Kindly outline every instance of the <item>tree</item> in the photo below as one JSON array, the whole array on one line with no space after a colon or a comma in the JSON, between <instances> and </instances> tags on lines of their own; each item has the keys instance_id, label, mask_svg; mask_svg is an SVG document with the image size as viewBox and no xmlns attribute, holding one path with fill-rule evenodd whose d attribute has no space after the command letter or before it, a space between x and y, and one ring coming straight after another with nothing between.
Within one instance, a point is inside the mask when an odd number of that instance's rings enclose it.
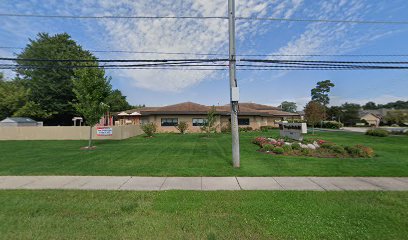
<instances>
[{"instance_id":1,"label":"tree","mask_svg":"<svg viewBox=\"0 0 408 240\"><path fill-rule=\"evenodd\" d=\"M363 109L367 110L371 110L378 109L377 105L373 102L371 101L369 102L367 102L364 106L363 104Z\"/></svg>"},{"instance_id":2,"label":"tree","mask_svg":"<svg viewBox=\"0 0 408 240\"><path fill-rule=\"evenodd\" d=\"M339 122L341 122L343 118L343 109L339 106L332 106L328 108L327 109L327 114L326 114L330 120L335 120Z\"/></svg>"},{"instance_id":3,"label":"tree","mask_svg":"<svg viewBox=\"0 0 408 240\"><path fill-rule=\"evenodd\" d=\"M88 149L92 148L91 147L92 141L92 128L100 119L107 110L108 106L104 102L111 91L110 79L105 77L105 70L98 68L78 68L75 72L73 80L73 91L75 94L77 100L73 105L78 112L85 118L85 122L89 125L90 129L90 134L89 138ZM97 66L96 62L94 66Z\"/></svg>"},{"instance_id":4,"label":"tree","mask_svg":"<svg viewBox=\"0 0 408 240\"><path fill-rule=\"evenodd\" d=\"M131 109L133 107L127 102L126 97L127 96L123 96L120 90L116 89L117 90L113 90L109 95L106 100L106 104L109 105L109 110L112 112L118 112Z\"/></svg>"},{"instance_id":5,"label":"tree","mask_svg":"<svg viewBox=\"0 0 408 240\"><path fill-rule=\"evenodd\" d=\"M297 109L296 103L295 102L291 102L285 101L281 103L281 107L283 111L295 113Z\"/></svg>"},{"instance_id":6,"label":"tree","mask_svg":"<svg viewBox=\"0 0 408 240\"><path fill-rule=\"evenodd\" d=\"M319 122L323 120L325 112L324 107L320 102L314 101L310 101L306 106L304 110L305 112L305 116L307 121L312 127L312 134L314 134L314 126Z\"/></svg>"},{"instance_id":7,"label":"tree","mask_svg":"<svg viewBox=\"0 0 408 240\"><path fill-rule=\"evenodd\" d=\"M41 119L47 124L51 124L66 125L71 124L71 120L75 113L75 109L71 103L75 98L72 79L74 76L74 66L78 64L74 62L55 62L51 60L70 59L74 60L83 59L97 59L88 51L83 50L67 33L52 35L45 33L39 33L36 39L29 39L29 43L21 53L17 55L17 67L16 72L30 90L28 97L30 104L36 106L38 111L32 112L37 119ZM52 61L27 61L22 59L44 59ZM26 68L25 65L35 66L39 68Z\"/></svg>"},{"instance_id":8,"label":"tree","mask_svg":"<svg viewBox=\"0 0 408 240\"><path fill-rule=\"evenodd\" d=\"M215 115L216 111L215 106L212 106L208 113L207 114L207 118L204 124L201 128L201 130L207 133L207 137L213 131L215 131L215 126L214 128L216 118Z\"/></svg>"},{"instance_id":9,"label":"tree","mask_svg":"<svg viewBox=\"0 0 408 240\"><path fill-rule=\"evenodd\" d=\"M346 102L341 106L343 111L343 123L346 125L350 126L354 125L358 122L360 121L359 112L359 111L361 108L361 106L359 104L349 103Z\"/></svg>"},{"instance_id":10,"label":"tree","mask_svg":"<svg viewBox=\"0 0 408 240\"><path fill-rule=\"evenodd\" d=\"M330 80L327 80L318 82L317 83L316 87L311 90L311 93L312 101L316 101L320 103L321 105L326 106L329 104L330 100L328 94L329 93L331 88L335 86Z\"/></svg>"},{"instance_id":11,"label":"tree","mask_svg":"<svg viewBox=\"0 0 408 240\"><path fill-rule=\"evenodd\" d=\"M381 105L381 107L391 109L391 108L398 109L408 109L408 101L404 101L398 100L400 101L392 102L388 103L384 105Z\"/></svg>"},{"instance_id":12,"label":"tree","mask_svg":"<svg viewBox=\"0 0 408 240\"><path fill-rule=\"evenodd\" d=\"M189 127L188 123L184 121L180 121L176 127L178 131L179 130L181 134L184 134L188 128Z\"/></svg>"},{"instance_id":13,"label":"tree","mask_svg":"<svg viewBox=\"0 0 408 240\"><path fill-rule=\"evenodd\" d=\"M27 101L29 90L25 88L21 81L17 80L13 80L7 81L3 79L3 76L0 72L0 120L1 120L7 117L14 116L22 116L18 114L19 110L23 107L27 108ZM27 115L24 117L31 117L31 115Z\"/></svg>"},{"instance_id":14,"label":"tree","mask_svg":"<svg viewBox=\"0 0 408 240\"><path fill-rule=\"evenodd\" d=\"M388 111L386 115L385 117L384 115L384 121L389 125L395 124L402 125L406 125L408 122L408 111L406 110L394 110L392 111Z\"/></svg>"}]
</instances>

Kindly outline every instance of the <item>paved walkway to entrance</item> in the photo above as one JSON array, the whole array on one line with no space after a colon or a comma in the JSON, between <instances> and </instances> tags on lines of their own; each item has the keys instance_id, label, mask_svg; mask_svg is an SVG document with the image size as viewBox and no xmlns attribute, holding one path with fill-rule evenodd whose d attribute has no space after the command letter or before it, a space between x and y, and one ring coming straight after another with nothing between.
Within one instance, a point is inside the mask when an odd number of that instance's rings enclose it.
<instances>
[{"instance_id":1,"label":"paved walkway to entrance","mask_svg":"<svg viewBox=\"0 0 408 240\"><path fill-rule=\"evenodd\" d=\"M165 190L303 190L326 191L361 190L394 191L408 191L408 177L151 177L109 176L0 176L0 189L69 189L92 190L150 190L154 191Z\"/></svg>"}]
</instances>

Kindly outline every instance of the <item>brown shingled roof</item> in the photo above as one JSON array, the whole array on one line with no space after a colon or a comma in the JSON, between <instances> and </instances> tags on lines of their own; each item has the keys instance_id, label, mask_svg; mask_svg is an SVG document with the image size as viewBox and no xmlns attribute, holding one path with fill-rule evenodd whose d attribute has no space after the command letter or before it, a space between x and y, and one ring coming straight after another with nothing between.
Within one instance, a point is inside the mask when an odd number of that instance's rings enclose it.
<instances>
[{"instance_id":1,"label":"brown shingled roof","mask_svg":"<svg viewBox=\"0 0 408 240\"><path fill-rule=\"evenodd\" d=\"M182 115L193 114L207 114L211 107L191 102L186 102L182 103L161 107L147 107L134 110L130 110L125 112L130 112L137 111L144 115L174 114L174 115L178 114ZM248 115L269 116L273 115L280 116L299 116L295 113L284 112L279 108L271 106L253 103L239 103L239 115ZM229 115L231 110L229 104L221 106L216 106L216 113L223 115Z\"/></svg>"},{"instance_id":2,"label":"brown shingled roof","mask_svg":"<svg viewBox=\"0 0 408 240\"><path fill-rule=\"evenodd\" d=\"M240 108L241 107L244 107L257 110L281 110L281 108L267 105L260 104L254 103L239 103Z\"/></svg>"}]
</instances>

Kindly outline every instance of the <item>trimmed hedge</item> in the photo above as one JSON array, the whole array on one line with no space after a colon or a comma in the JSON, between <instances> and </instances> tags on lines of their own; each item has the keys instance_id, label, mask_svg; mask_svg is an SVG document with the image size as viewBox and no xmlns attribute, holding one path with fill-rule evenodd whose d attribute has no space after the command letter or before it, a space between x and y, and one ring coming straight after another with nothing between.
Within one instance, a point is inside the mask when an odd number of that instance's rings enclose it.
<instances>
[{"instance_id":1,"label":"trimmed hedge","mask_svg":"<svg viewBox=\"0 0 408 240\"><path fill-rule=\"evenodd\" d=\"M371 129L366 131L366 135L381 137L385 137L389 135L389 132L385 130L381 129Z\"/></svg>"}]
</instances>

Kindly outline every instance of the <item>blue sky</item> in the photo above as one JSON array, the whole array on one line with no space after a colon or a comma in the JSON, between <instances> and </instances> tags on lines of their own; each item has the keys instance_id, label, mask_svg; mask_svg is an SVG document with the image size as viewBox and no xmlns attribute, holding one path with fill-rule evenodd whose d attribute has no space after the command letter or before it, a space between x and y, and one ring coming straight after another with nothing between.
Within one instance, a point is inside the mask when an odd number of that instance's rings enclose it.
<instances>
[{"instance_id":1,"label":"blue sky","mask_svg":"<svg viewBox=\"0 0 408 240\"><path fill-rule=\"evenodd\" d=\"M228 53L228 21L218 19L204 20L175 20L73 19L12 18L0 17L0 46L24 47L29 38L34 38L38 32L48 32L52 34L66 32L83 47L90 50L115 50L220 53ZM237 24L237 54L408 54L408 25L372 25L366 24L244 21L240 20ZM340 104L346 101L360 103L371 101L382 103L398 100L408 100L408 70L369 70L367 71L238 71L237 76L242 102L255 102L276 105L285 100L297 102L300 107L310 100L310 90L318 81L331 79L336 85L331 93L332 105ZM121 90L132 104L144 104L154 106L161 106L186 101L192 101L205 104L226 104L229 100L229 82L227 72L209 71L126 70L107 71L112 78L113 86ZM0 5L0 13L9 13L63 15L88 15L191 16L227 16L227 0L155 0L151 1L143 0L136 1L118 0L48 0L1 0ZM336 0L332 1L302 0L269 1L251 0L236 0L237 8L237 16L285 18L400 21L407 20L408 4L405 0L382 1L360 0ZM113 53L94 53L99 59L143 59L176 58L172 55ZM396 60L407 61L408 57L296 57L296 59L347 60ZM11 57L19 49L0 49L0 56ZM14 73L6 72L7 76L12 77ZM197 56L183 56L190 58Z\"/></svg>"}]
</instances>

